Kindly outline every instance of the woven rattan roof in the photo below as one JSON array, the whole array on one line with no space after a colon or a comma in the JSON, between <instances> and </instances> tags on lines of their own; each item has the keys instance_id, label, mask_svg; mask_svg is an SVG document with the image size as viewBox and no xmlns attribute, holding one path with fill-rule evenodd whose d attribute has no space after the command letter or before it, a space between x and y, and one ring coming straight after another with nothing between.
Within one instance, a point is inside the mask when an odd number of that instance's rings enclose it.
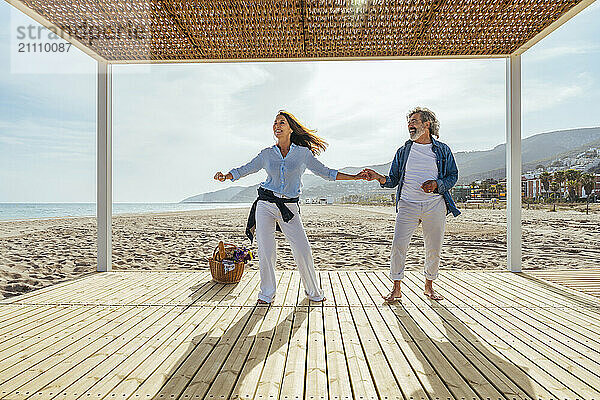
<instances>
[{"instance_id":1,"label":"woven rattan roof","mask_svg":"<svg viewBox=\"0 0 600 400\"><path fill-rule=\"evenodd\" d=\"M582 1L580 0L442 0L437 1L407 0L219 0L8 0L13 4L18 3L73 37L93 55L106 60L120 62L207 60L369 58L464 56L501 56L513 53Z\"/></svg>"}]
</instances>

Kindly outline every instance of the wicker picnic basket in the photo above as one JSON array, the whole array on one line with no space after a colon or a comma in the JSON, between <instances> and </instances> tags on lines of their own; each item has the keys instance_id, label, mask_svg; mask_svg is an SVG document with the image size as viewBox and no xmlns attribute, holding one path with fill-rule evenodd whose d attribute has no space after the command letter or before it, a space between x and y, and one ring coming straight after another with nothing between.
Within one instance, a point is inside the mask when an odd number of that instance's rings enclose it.
<instances>
[{"instance_id":1,"label":"wicker picnic basket","mask_svg":"<svg viewBox=\"0 0 600 400\"><path fill-rule=\"evenodd\" d=\"M236 246L232 244L227 244L220 242L215 249L212 257L209 258L210 269L213 280L219 283L237 283L241 280L246 262L235 262L234 265L235 265L234 269L230 271L226 271L223 260L233 258L233 254L236 248Z\"/></svg>"}]
</instances>

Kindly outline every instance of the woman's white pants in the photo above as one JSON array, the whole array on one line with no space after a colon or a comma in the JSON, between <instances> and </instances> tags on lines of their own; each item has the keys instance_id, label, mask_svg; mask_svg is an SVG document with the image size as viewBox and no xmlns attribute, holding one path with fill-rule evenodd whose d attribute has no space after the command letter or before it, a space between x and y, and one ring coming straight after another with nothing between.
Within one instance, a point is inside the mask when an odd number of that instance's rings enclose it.
<instances>
[{"instance_id":1,"label":"woman's white pants","mask_svg":"<svg viewBox=\"0 0 600 400\"><path fill-rule=\"evenodd\" d=\"M420 222L423 226L423 234L425 250L425 259L424 274L426 279L435 280L438 276L441 249L443 240L446 218L446 204L442 196L434 200L426 202L409 202L401 200L398 203L398 209L392 246L390 276L391 280L403 280L407 253L412 235Z\"/></svg>"},{"instance_id":2,"label":"woman's white pants","mask_svg":"<svg viewBox=\"0 0 600 400\"><path fill-rule=\"evenodd\" d=\"M276 247L275 234L277 221L290 245L294 259L298 267L300 275L306 294L311 300L320 301L324 298L323 292L317 279L310 245L303 227L299 212L299 207L297 203L286 203L287 207L293 212L294 216L290 221L285 223L276 204L259 199L256 210L256 236L258 248L260 279L261 277L259 299L269 303L273 301L276 291L275 267L276 263Z\"/></svg>"}]
</instances>

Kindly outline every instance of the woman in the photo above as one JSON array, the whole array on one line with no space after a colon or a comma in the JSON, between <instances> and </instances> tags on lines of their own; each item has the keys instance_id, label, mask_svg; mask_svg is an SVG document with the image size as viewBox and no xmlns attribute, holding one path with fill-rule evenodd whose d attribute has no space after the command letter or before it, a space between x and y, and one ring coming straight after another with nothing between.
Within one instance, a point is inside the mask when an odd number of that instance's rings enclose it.
<instances>
[{"instance_id":1,"label":"woman","mask_svg":"<svg viewBox=\"0 0 600 400\"><path fill-rule=\"evenodd\" d=\"M311 249L300 218L298 202L300 193L301 178L306 168L322 178L329 180L349 180L366 179L366 174L348 175L326 167L315 156L326 149L327 143L312 130L307 129L292 114L281 110L277 115L273 124L273 132L277 142L274 146L263 149L254 159L239 168L235 168L225 175L219 171L213 178L222 182L228 179L234 181L265 168L268 175L267 180L261 183L258 191L259 195L252 208L248 222L247 234L252 241L252 229L255 221L255 228L257 240L261 281L258 304L268 304L273 301L276 290L275 270L276 256L275 229L280 228L290 244L294 259L298 267L305 292L310 300L319 302L325 300L322 290L316 276Z\"/></svg>"}]
</instances>

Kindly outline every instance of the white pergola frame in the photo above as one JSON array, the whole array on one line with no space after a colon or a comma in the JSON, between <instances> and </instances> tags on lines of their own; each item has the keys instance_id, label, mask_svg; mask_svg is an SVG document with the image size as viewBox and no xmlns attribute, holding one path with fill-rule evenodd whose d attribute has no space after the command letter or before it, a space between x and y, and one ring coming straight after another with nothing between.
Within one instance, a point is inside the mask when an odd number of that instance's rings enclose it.
<instances>
[{"instance_id":1,"label":"white pergola frame","mask_svg":"<svg viewBox=\"0 0 600 400\"><path fill-rule=\"evenodd\" d=\"M521 195L521 55L512 55L506 58L506 146L507 196L507 268L513 272L520 272L522 268L521 264L522 258ZM97 177L98 258L97 271L104 272L111 270L112 236L111 228L112 212L112 74L112 66L102 61L98 61L98 107L97 136L98 140ZM479 58L492 58L490 57L475 57Z\"/></svg>"},{"instance_id":2,"label":"white pergola frame","mask_svg":"<svg viewBox=\"0 0 600 400\"><path fill-rule=\"evenodd\" d=\"M102 61L98 61L97 80L97 201L97 271L103 272L112 270L112 65Z\"/></svg>"},{"instance_id":3,"label":"white pergola frame","mask_svg":"<svg viewBox=\"0 0 600 400\"><path fill-rule=\"evenodd\" d=\"M520 272L522 268L521 171L521 57L523 53L595 1L596 0L583 0L523 45L510 55L415 57L380 57L358 58L354 57L318 59L311 58L303 59L194 60L157 61L152 63L160 64L165 63L210 62L222 63L229 62L335 61L435 59L506 58L506 163L507 185L507 269L513 272ZM112 93L112 64L132 64L149 63L144 61L108 62L46 19L25 6L19 0L5 0L10 4L71 43L98 62L97 79L98 88L97 93L97 244L98 248L97 263L97 272L111 271L112 267Z\"/></svg>"}]
</instances>

